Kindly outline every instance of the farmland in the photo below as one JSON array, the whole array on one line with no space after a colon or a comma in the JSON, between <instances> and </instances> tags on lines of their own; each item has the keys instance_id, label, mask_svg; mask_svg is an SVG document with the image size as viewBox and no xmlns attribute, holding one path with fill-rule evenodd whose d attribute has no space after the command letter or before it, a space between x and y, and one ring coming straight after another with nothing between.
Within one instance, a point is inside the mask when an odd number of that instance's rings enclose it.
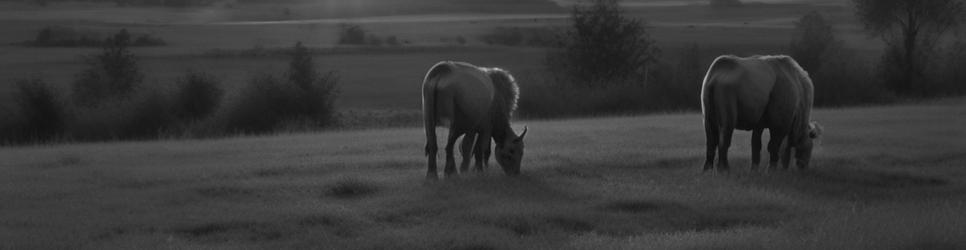
<instances>
[{"instance_id":1,"label":"farmland","mask_svg":"<svg viewBox=\"0 0 966 250\"><path fill-rule=\"evenodd\" d=\"M340 47L348 52L316 55L321 69L338 71L342 80L342 96L336 104L345 109L384 110L388 108L413 110L418 107L417 87L426 68L434 62L444 60L465 60L481 65L499 66L514 72L542 71L546 48L497 46L484 43L478 39L498 27L559 27L566 24L567 8L532 4L520 10L518 5L503 5L503 12L462 10L445 15L415 11L398 13L384 18L378 10L346 16L321 14L282 20L251 17L283 8L304 9L283 4L237 8L180 9L98 6L62 4L43 8L13 3L1 3L9 7L0 11L4 19L0 26L0 87L0 96L7 96L14 79L38 76L55 85L67 86L83 66L80 56L96 53L97 48L31 48L11 44L33 39L37 31L47 26L64 26L108 35L122 28L159 37L168 42L167 46L139 48L133 50L141 59L148 83L154 86L167 86L188 69L200 69L218 76L229 90L245 82L253 73L279 71L286 65L284 57L273 56L230 58L217 58L216 52L287 48L300 41L313 48ZM794 19L810 10L818 10L828 14L841 30L842 38L849 46L869 51L867 58L876 55L872 51L880 45L858 31L849 8L838 5L818 5L780 4L759 6L733 10L716 10L687 6L628 8L629 15L645 18L652 27L653 36L673 60L673 51L693 43L703 47L706 62L718 54L737 54L742 55L782 53L789 40ZM409 45L377 49L357 48L351 49L336 45L339 23L359 23L372 34L383 37L395 36ZM454 42L458 36L467 39L465 46ZM528 13L536 18L517 18ZM275 21L245 24L244 21Z\"/></svg>"}]
</instances>

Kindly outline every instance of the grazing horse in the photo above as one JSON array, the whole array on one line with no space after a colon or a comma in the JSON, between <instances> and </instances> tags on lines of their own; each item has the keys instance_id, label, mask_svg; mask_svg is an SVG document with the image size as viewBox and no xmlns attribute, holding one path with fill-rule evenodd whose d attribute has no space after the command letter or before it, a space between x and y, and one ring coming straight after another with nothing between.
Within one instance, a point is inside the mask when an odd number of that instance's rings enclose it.
<instances>
[{"instance_id":1,"label":"grazing horse","mask_svg":"<svg viewBox=\"0 0 966 250\"><path fill-rule=\"evenodd\" d=\"M422 91L424 119L426 138L425 153L429 160L427 179L437 179L436 157L437 153L436 126L449 126L449 134L446 146L446 161L444 171L447 177L456 173L453 151L455 140L464 135L460 150L463 156L461 171L468 170L470 157L475 156L475 168L480 172L487 163L490 155L491 137L496 145L496 159L507 175L515 175L520 173L520 165L524 149L523 139L527 132L526 126L520 136L516 135L510 126L509 121L517 105L518 94L519 90L514 79L508 72L498 68L485 68L462 62L443 61L432 66L424 78Z\"/></svg>"},{"instance_id":2,"label":"grazing horse","mask_svg":"<svg viewBox=\"0 0 966 250\"><path fill-rule=\"evenodd\" d=\"M813 103L813 84L807 73L790 57L782 55L776 56L755 56L744 58L728 55L718 57L711 65L704 79L701 94L702 107L707 143L707 157L704 167L705 171L712 169L716 150L719 156L717 167L720 170L729 170L727 155L734 129L752 130L752 169L757 169L760 162L761 136L764 129L769 129L771 139L768 144L768 151L770 155L770 168L776 168L780 152L783 165L787 170L793 147L795 151L796 165L800 168L806 168L811 157L813 142L822 132L821 126L814 122L810 122L810 114Z\"/></svg>"}]
</instances>

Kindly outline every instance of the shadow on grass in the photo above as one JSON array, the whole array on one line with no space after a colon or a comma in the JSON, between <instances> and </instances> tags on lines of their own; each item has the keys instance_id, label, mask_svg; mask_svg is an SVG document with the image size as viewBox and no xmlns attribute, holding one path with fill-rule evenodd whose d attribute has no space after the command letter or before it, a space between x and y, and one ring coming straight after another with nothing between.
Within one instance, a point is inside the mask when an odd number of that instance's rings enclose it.
<instances>
[{"instance_id":1,"label":"shadow on grass","mask_svg":"<svg viewBox=\"0 0 966 250\"><path fill-rule=\"evenodd\" d=\"M850 159L833 160L835 167L828 167L812 168L804 170L778 170L765 173L741 175L731 175L740 182L748 185L761 186L771 189L777 189L788 190L808 195L831 198L842 198L852 200L875 200L902 197L912 198L917 196L924 197L934 194L941 194L943 189L948 189L949 181L943 178L897 171L874 170L852 167L857 164Z\"/></svg>"}]
</instances>

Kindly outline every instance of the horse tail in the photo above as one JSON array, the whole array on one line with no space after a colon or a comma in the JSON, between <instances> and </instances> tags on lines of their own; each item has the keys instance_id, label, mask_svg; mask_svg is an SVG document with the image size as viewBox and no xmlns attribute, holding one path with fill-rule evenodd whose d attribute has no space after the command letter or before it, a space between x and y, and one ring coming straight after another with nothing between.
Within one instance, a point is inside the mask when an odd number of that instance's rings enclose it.
<instances>
[{"instance_id":1,"label":"horse tail","mask_svg":"<svg viewBox=\"0 0 966 250\"><path fill-rule=\"evenodd\" d=\"M710 126L718 126L713 124L716 113L714 109L715 102L714 101L714 81L716 81L716 72L720 70L734 66L734 57L727 55L717 57L714 61L713 61L706 74L702 82L701 97L701 103L702 113L704 116L704 122L707 130Z\"/></svg>"},{"instance_id":2,"label":"horse tail","mask_svg":"<svg viewBox=\"0 0 966 250\"><path fill-rule=\"evenodd\" d=\"M436 129L438 118L436 113L437 111L437 99L438 85L441 77L453 71L449 62L439 62L432 67L427 73L423 82L423 101L424 121L425 131L427 138L427 144L425 149L425 153L428 157L431 152L435 152L437 147L436 142Z\"/></svg>"}]
</instances>

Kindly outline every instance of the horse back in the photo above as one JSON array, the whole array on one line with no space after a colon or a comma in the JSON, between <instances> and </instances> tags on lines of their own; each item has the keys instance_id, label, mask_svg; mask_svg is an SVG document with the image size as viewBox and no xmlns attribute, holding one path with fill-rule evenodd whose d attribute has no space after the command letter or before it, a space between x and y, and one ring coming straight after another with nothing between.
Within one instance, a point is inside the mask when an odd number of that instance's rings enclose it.
<instances>
[{"instance_id":1,"label":"horse back","mask_svg":"<svg viewBox=\"0 0 966 250\"><path fill-rule=\"evenodd\" d=\"M424 84L424 96L431 91L435 98L435 104L432 111L435 116L437 126L444 126L457 127L461 129L470 129L477 126L486 119L494 98L494 88L487 74L475 66L466 63L452 62L447 62L448 70L437 75L432 75L432 69L430 73L434 80L425 81L433 84Z\"/></svg>"}]
</instances>

